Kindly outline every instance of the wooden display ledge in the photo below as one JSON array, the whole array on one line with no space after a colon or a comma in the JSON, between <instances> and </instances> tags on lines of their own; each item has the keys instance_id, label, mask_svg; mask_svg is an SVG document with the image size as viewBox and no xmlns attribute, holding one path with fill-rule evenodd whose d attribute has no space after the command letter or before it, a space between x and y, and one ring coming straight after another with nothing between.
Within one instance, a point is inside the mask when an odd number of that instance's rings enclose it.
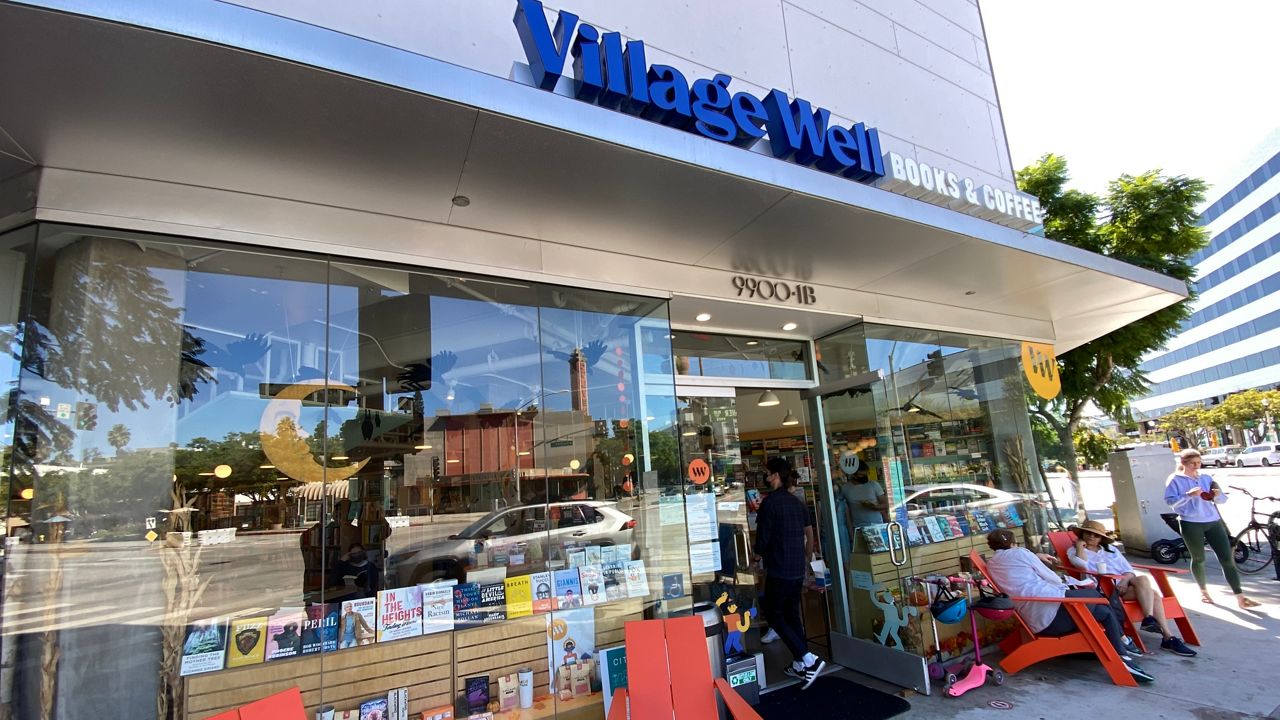
<instances>
[{"instance_id":1,"label":"wooden display ledge","mask_svg":"<svg viewBox=\"0 0 1280 720\"><path fill-rule=\"evenodd\" d=\"M401 687L408 688L410 716L434 707L452 704L465 689L466 677L485 675L490 679L490 697L497 697L497 678L527 666L534 670L534 688L548 689L550 684L546 643L546 616L536 615L492 625L376 644L186 677L185 720L200 720L295 686L300 687L309 718L324 703L340 709L354 709L362 702ZM545 707L495 714L495 720L529 720L551 716L572 720L603 717L603 697L598 693L567 701L553 701L548 694L542 701ZM596 606L595 645L597 649L623 643L625 622L643 619L644 600L632 599Z\"/></svg>"},{"instance_id":2,"label":"wooden display ledge","mask_svg":"<svg viewBox=\"0 0 1280 720\"><path fill-rule=\"evenodd\" d=\"M527 709L518 709L505 712L494 713L494 720L539 720L543 718L555 718L559 720L600 720L603 716L603 693L594 693L589 695L577 697L567 700L558 700L549 695L535 697L534 707Z\"/></svg>"}]
</instances>

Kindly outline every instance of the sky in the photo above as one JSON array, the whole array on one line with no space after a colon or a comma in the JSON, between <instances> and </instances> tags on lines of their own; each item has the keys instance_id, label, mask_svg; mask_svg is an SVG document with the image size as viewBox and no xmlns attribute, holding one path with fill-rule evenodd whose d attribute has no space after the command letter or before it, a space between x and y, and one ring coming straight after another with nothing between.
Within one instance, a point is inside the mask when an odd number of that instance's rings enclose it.
<instances>
[{"instance_id":1,"label":"sky","mask_svg":"<svg viewBox=\"0 0 1280 720\"><path fill-rule=\"evenodd\" d=\"M1014 167L1020 169L1049 151L1067 157L1074 188L1103 193L1107 182L1123 173L1136 174L1152 169L1204 178L1213 185L1206 200L1212 202L1260 163L1260 144L1275 148L1280 136L1280 92L1275 91L1280 5L1279 0L1108 0L1037 1L1021 0L980 0L995 76Z\"/></svg>"}]
</instances>

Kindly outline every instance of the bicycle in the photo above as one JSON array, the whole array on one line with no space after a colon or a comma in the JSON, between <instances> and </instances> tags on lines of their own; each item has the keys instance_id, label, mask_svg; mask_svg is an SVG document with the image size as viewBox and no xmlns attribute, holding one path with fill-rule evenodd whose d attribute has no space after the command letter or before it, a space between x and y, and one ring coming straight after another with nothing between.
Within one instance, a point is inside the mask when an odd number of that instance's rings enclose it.
<instances>
[{"instance_id":1,"label":"bicycle","mask_svg":"<svg viewBox=\"0 0 1280 720\"><path fill-rule=\"evenodd\" d=\"M1251 499L1250 523L1236 535L1233 542L1235 563L1240 572L1246 574L1254 574L1265 568L1274 560L1277 544L1280 544L1280 510L1269 514L1260 512L1255 508L1259 501L1280 502L1280 498L1254 496L1242 487L1230 486L1234 490L1242 493ZM1259 522L1258 517L1266 518L1266 522Z\"/></svg>"}]
</instances>

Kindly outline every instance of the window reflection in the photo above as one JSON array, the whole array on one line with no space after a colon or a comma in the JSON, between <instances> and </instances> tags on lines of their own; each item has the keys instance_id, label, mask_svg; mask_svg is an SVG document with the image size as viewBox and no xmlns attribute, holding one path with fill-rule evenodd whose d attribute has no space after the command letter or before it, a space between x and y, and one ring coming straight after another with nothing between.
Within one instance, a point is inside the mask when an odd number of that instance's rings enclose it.
<instances>
[{"instance_id":1,"label":"window reflection","mask_svg":"<svg viewBox=\"0 0 1280 720\"><path fill-rule=\"evenodd\" d=\"M34 718L47 706L80 714L107 702L121 717L177 717L219 709L235 692L187 678L185 647L228 646L209 673L320 652L320 630L307 624L334 617L333 650L390 641L372 608L382 593L439 581L490 588L527 577L537 604L504 606L501 621L550 611L551 573L598 565L600 581L579 591L578 602L604 605L600 617L631 618L669 611L658 604L663 573L688 574L682 523L659 529L641 496L680 483L671 374L670 330L663 301L264 252L221 245L47 226L3 237L0 273L20 279L22 292L0 298L0 337L14 359L1 367L14 413L3 418L10 549L5 558L3 629L13 661L13 711ZM309 675L305 703L351 702L316 666ZM418 702L449 703L460 676L420 686ZM533 663L543 686L553 671L544 660ZM493 679L517 667L485 667Z\"/></svg>"}]
</instances>

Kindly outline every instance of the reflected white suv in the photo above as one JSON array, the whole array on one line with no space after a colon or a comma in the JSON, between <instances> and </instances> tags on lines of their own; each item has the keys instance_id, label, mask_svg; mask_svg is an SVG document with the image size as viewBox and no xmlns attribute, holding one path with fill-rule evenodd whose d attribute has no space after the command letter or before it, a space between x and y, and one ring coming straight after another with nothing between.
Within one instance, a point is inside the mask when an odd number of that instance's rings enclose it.
<instances>
[{"instance_id":1,"label":"reflected white suv","mask_svg":"<svg viewBox=\"0 0 1280 720\"><path fill-rule=\"evenodd\" d=\"M1280 465L1280 444L1264 444L1246 447L1236 458L1236 467L1242 467L1259 465L1264 466Z\"/></svg>"},{"instance_id":2,"label":"reflected white suv","mask_svg":"<svg viewBox=\"0 0 1280 720\"><path fill-rule=\"evenodd\" d=\"M1242 447L1238 445L1225 445L1206 449L1201 452L1202 462L1204 466L1212 466L1220 468L1236 465L1236 460L1242 451Z\"/></svg>"}]
</instances>

